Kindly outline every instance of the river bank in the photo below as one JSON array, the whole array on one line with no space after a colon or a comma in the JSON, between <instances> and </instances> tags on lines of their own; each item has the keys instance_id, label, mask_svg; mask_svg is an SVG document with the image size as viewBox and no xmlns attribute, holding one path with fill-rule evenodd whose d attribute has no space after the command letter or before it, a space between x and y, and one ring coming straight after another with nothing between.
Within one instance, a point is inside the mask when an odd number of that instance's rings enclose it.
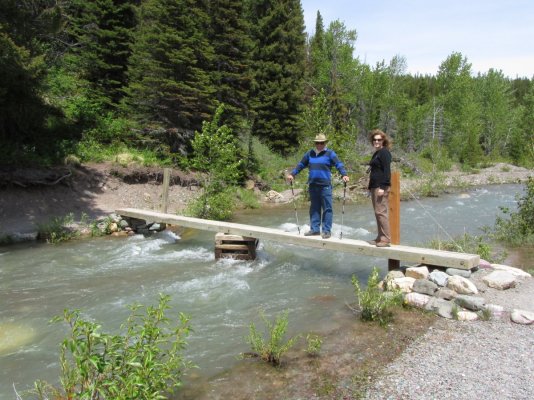
<instances>
[{"instance_id":1,"label":"river bank","mask_svg":"<svg viewBox=\"0 0 534 400\"><path fill-rule=\"evenodd\" d=\"M32 170L0 171L0 237L31 235L36 232L39 224L44 224L55 218L72 214L74 220L78 221L84 217L92 220L104 217L118 209L127 207L154 210L161 209L162 183L162 169L122 167L107 163L101 163L58 169L44 178L42 171ZM479 185L513 183L525 182L529 176L534 176L534 171L507 164L500 163L473 173L466 173L456 169L437 177L433 175L401 179L401 195L406 199L412 198L422 191L430 195L428 186L439 184L441 190ZM194 175L179 171L173 170L168 197L168 213L182 213L188 203L199 196L200 190ZM350 182L347 201L356 201L362 197L363 188L355 182ZM255 191L261 204L271 206L274 202L256 187ZM338 189L334 196L341 199L342 189Z\"/></svg>"}]
</instances>

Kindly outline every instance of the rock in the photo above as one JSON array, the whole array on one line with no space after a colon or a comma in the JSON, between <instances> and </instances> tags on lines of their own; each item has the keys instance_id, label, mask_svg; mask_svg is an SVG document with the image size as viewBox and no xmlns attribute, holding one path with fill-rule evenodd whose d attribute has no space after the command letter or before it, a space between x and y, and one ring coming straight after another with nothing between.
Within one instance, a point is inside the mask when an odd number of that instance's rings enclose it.
<instances>
[{"instance_id":1,"label":"rock","mask_svg":"<svg viewBox=\"0 0 534 400\"><path fill-rule=\"evenodd\" d=\"M420 266L418 267L410 267L406 269L406 273L404 274L408 277L411 277L417 279L427 279L429 275L429 271L427 267L425 266Z\"/></svg>"},{"instance_id":2,"label":"rock","mask_svg":"<svg viewBox=\"0 0 534 400\"><path fill-rule=\"evenodd\" d=\"M512 275L519 277L532 277L532 275L518 268L508 266L499 264L491 264L491 268L495 270L501 271L505 271Z\"/></svg>"},{"instance_id":3,"label":"rock","mask_svg":"<svg viewBox=\"0 0 534 400\"><path fill-rule=\"evenodd\" d=\"M491 263L483 259L480 259L480 262L478 267L482 269L491 269Z\"/></svg>"},{"instance_id":4,"label":"rock","mask_svg":"<svg viewBox=\"0 0 534 400\"><path fill-rule=\"evenodd\" d=\"M435 297L447 300L450 300L454 299L457 295L455 291L445 287L442 287L437 290L434 295Z\"/></svg>"},{"instance_id":5,"label":"rock","mask_svg":"<svg viewBox=\"0 0 534 400\"><path fill-rule=\"evenodd\" d=\"M245 188L248 190L250 190L254 189L255 185L255 184L254 180L246 180L245 184Z\"/></svg>"},{"instance_id":6,"label":"rock","mask_svg":"<svg viewBox=\"0 0 534 400\"><path fill-rule=\"evenodd\" d=\"M516 283L516 277L508 272L502 271L493 271L482 279L485 284L489 287L501 290L505 290L512 287L515 287Z\"/></svg>"},{"instance_id":7,"label":"rock","mask_svg":"<svg viewBox=\"0 0 534 400\"><path fill-rule=\"evenodd\" d=\"M484 309L485 301L485 299L481 297L463 295L459 295L455 298L454 302L460 306L467 309L474 311L478 311Z\"/></svg>"},{"instance_id":8,"label":"rock","mask_svg":"<svg viewBox=\"0 0 534 400\"><path fill-rule=\"evenodd\" d=\"M408 293L412 291L413 283L414 285L415 279L413 278L407 277L403 277L401 278L396 278L392 280L387 283L388 289L393 290L398 289L402 291L400 292L407 293Z\"/></svg>"},{"instance_id":9,"label":"rock","mask_svg":"<svg viewBox=\"0 0 534 400\"><path fill-rule=\"evenodd\" d=\"M278 203L284 201L284 197L279 193L273 190L271 190L266 194L265 199L265 200L269 202L273 202Z\"/></svg>"},{"instance_id":10,"label":"rock","mask_svg":"<svg viewBox=\"0 0 534 400\"><path fill-rule=\"evenodd\" d=\"M405 303L411 306L419 308L424 308L426 304L427 304L431 297L427 295L419 293L415 293L413 292L411 293L407 293L404 298Z\"/></svg>"},{"instance_id":11,"label":"rock","mask_svg":"<svg viewBox=\"0 0 534 400\"><path fill-rule=\"evenodd\" d=\"M517 324L528 325L534 324L534 312L527 311L523 310L514 309L511 314L511 320Z\"/></svg>"},{"instance_id":12,"label":"rock","mask_svg":"<svg viewBox=\"0 0 534 400\"><path fill-rule=\"evenodd\" d=\"M470 278L471 274L471 271L469 270L464 270L452 268L447 268L445 272L449 275L453 276L454 275L460 276L466 278Z\"/></svg>"},{"instance_id":13,"label":"rock","mask_svg":"<svg viewBox=\"0 0 534 400\"><path fill-rule=\"evenodd\" d=\"M453 290L459 294L477 294L478 290L474 284L469 280L463 277L457 275L453 275L448 278L447 285L448 288Z\"/></svg>"},{"instance_id":14,"label":"rock","mask_svg":"<svg viewBox=\"0 0 534 400\"><path fill-rule=\"evenodd\" d=\"M453 317L452 312L453 305L451 302L433 297L432 296L425 306L425 310L431 311L442 317L450 319Z\"/></svg>"},{"instance_id":15,"label":"rock","mask_svg":"<svg viewBox=\"0 0 534 400\"><path fill-rule=\"evenodd\" d=\"M449 275L442 271L436 270L431 272L429 276L429 280L441 287L445 287L447 284L447 282Z\"/></svg>"},{"instance_id":16,"label":"rock","mask_svg":"<svg viewBox=\"0 0 534 400\"><path fill-rule=\"evenodd\" d=\"M499 305L491 304L487 304L483 307L486 308L484 309L490 312L492 317L495 318L500 318L503 316L504 312L504 307L503 307Z\"/></svg>"},{"instance_id":17,"label":"rock","mask_svg":"<svg viewBox=\"0 0 534 400\"><path fill-rule=\"evenodd\" d=\"M475 313L471 311L459 311L457 314L458 320L461 321L473 321L478 319L478 315Z\"/></svg>"},{"instance_id":18,"label":"rock","mask_svg":"<svg viewBox=\"0 0 534 400\"><path fill-rule=\"evenodd\" d=\"M413 285L412 290L415 292L428 295L432 297L437 290L438 290L438 286L433 282L427 279L416 279Z\"/></svg>"}]
</instances>

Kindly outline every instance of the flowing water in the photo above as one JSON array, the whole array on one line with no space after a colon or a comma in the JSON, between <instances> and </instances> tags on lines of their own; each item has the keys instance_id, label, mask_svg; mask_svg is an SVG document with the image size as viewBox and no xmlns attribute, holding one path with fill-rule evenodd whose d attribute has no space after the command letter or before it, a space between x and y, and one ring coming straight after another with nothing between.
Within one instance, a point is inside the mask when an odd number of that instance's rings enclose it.
<instances>
[{"instance_id":1,"label":"flowing water","mask_svg":"<svg viewBox=\"0 0 534 400\"><path fill-rule=\"evenodd\" d=\"M78 241L54 246L35 243L0 247L0 399L15 399L14 385L19 392L30 388L37 378L56 383L59 375L59 344L68 331L62 324L49 324L50 319L68 309L81 309L84 315L101 323L105 332L116 332L129 313L127 306L136 303L156 306L159 292L172 297L170 315L181 311L190 315L194 331L188 340L186 356L200 368L196 373L209 378L235 367L240 362L235 356L250 349L245 341L251 321L261 326L260 311L270 318L284 310L289 310L290 334L328 330L329 325L335 324L335 315L340 306L355 301L351 278L352 274L365 282L373 265L379 267L382 273L387 272L387 260L265 241L260 243L256 261L214 260L214 233L187 230L178 235L168 231L146 238L140 235L126 238L104 238ZM462 193L401 203L401 244L421 245L434 238L445 240L464 233L480 234L480 227L494 224L500 206L516 207L515 194L522 191L521 184L471 189ZM346 205L342 223L341 203L335 203L333 236L367 240L374 238L376 230L374 218L370 205ZM295 213L292 205L282 207L241 212L234 221L297 232ZM307 208L299 208L298 214L301 232L308 228Z\"/></svg>"}]
</instances>

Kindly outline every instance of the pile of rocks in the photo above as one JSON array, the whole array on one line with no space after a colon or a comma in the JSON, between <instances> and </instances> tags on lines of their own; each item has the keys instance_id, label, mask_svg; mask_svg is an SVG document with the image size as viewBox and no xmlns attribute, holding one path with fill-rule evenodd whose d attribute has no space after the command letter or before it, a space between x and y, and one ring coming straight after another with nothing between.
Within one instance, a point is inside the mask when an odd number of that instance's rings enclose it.
<instances>
[{"instance_id":1,"label":"pile of rocks","mask_svg":"<svg viewBox=\"0 0 534 400\"><path fill-rule=\"evenodd\" d=\"M433 312L442 317L467 321L479 319L504 318L509 315L512 322L525 325L534 324L534 312L530 310L515 309L507 310L503 305L488 303L481 294L490 288L503 291L514 287L526 279L533 279L530 274L520 269L500 264L491 264L482 260L478 268L472 271L451 268L429 270L428 266L420 265L389 272L381 283L385 291L400 290L404 295L405 304Z\"/></svg>"}]
</instances>

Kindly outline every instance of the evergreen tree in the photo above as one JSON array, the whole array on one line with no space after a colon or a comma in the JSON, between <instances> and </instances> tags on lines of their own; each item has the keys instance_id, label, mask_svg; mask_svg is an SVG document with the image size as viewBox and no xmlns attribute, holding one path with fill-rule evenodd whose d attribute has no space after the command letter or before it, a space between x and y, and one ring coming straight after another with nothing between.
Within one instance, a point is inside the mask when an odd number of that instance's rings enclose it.
<instances>
[{"instance_id":1,"label":"evergreen tree","mask_svg":"<svg viewBox=\"0 0 534 400\"><path fill-rule=\"evenodd\" d=\"M215 89L215 96L218 102L225 105L225 115L227 123L232 130L237 130L241 121L248 116L249 106L249 94L251 81L250 58L250 53L252 49L252 41L250 35L250 28L244 14L246 5L240 0L213 0L209 2L210 23L209 40L215 52L214 69L211 74Z\"/></svg>"},{"instance_id":2,"label":"evergreen tree","mask_svg":"<svg viewBox=\"0 0 534 400\"><path fill-rule=\"evenodd\" d=\"M145 0L140 8L138 29L135 34L135 40L129 68L128 109L143 123L154 124L165 127L173 127L192 131L201 129L202 121L208 119L213 108L212 94L216 91L211 83L209 74L213 60L213 49L207 38L209 22L205 0Z\"/></svg>"},{"instance_id":3,"label":"evergreen tree","mask_svg":"<svg viewBox=\"0 0 534 400\"><path fill-rule=\"evenodd\" d=\"M128 59L131 53L131 38L133 29L136 25L135 6L140 0L96 0L92 1L80 0L70 0L65 7L69 23L66 30L66 39L69 43L66 60L71 70L76 71L82 79L87 80L95 95L105 104L112 106L118 104L123 96L123 91L127 81L126 73Z\"/></svg>"},{"instance_id":4,"label":"evergreen tree","mask_svg":"<svg viewBox=\"0 0 534 400\"><path fill-rule=\"evenodd\" d=\"M276 151L285 154L293 150L298 142L300 129L300 116L303 99L303 94L305 51L305 41L303 12L299 0L251 0L251 17L253 37L255 41L255 48L253 52L254 80L252 95L255 114L255 120L252 132Z\"/></svg>"},{"instance_id":5,"label":"evergreen tree","mask_svg":"<svg viewBox=\"0 0 534 400\"><path fill-rule=\"evenodd\" d=\"M3 0L0 4L0 84L0 162L16 162L25 157L33 158L49 154L59 138L46 128L46 118L59 114L42 100L43 82L46 75L45 55L43 51L46 47L46 38L53 34L59 14L52 2L42 1L32 1L22 2L14 0Z\"/></svg>"}]
</instances>

